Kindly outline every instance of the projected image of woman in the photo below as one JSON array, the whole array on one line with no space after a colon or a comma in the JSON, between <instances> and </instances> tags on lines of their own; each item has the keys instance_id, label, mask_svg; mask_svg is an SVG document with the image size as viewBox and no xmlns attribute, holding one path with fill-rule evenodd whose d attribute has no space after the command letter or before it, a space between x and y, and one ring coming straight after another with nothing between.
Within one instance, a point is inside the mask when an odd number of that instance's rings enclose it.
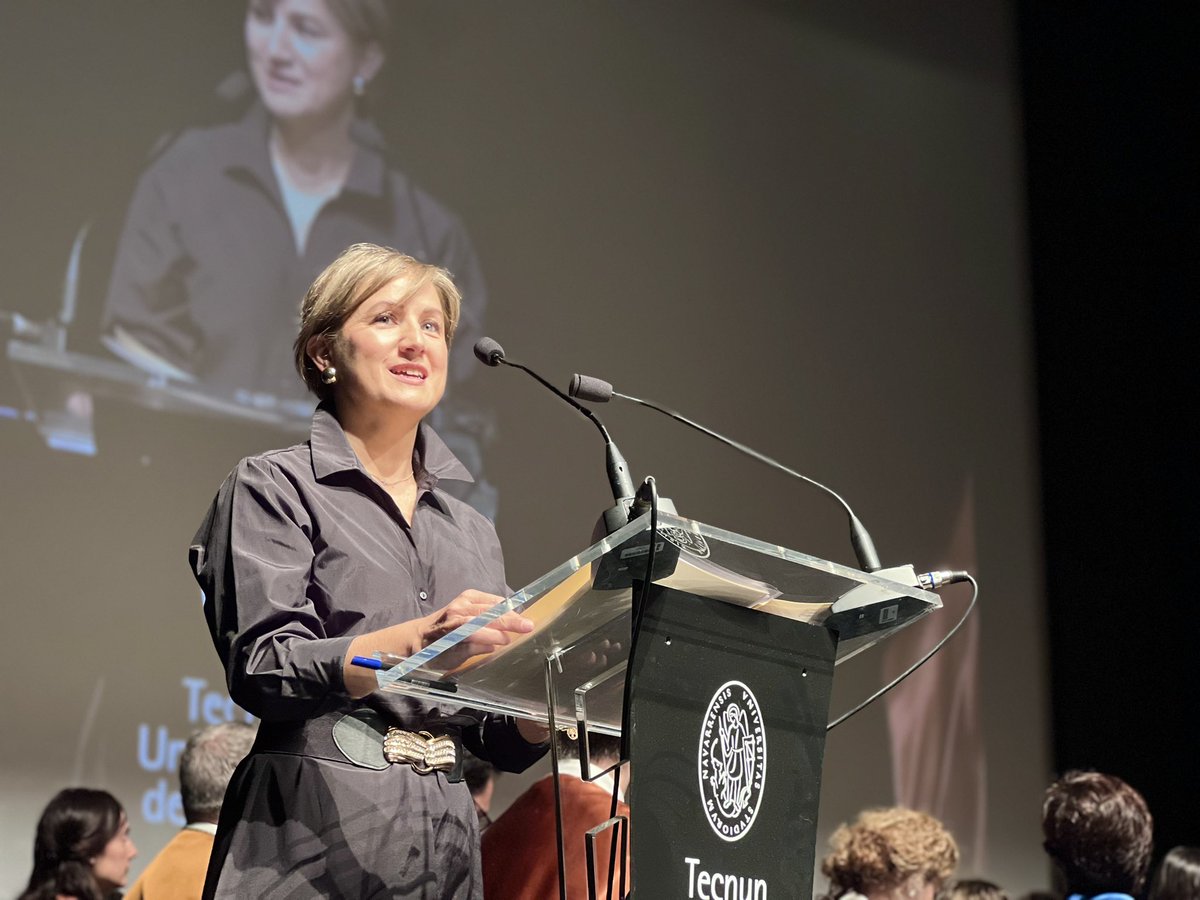
<instances>
[{"instance_id":1,"label":"projected image of woman","mask_svg":"<svg viewBox=\"0 0 1200 900\"><path fill-rule=\"evenodd\" d=\"M444 482L471 477L424 421L443 396L460 307L459 293L445 271L373 244L350 247L316 279L304 300L294 360L304 382L321 399L307 443L244 459L222 486L191 548L191 564L206 598L205 614L234 699L262 720L255 748L233 777L221 815L206 896L396 896L475 899L481 896L477 817L467 784L453 779L456 742L507 771L520 771L544 754L545 728L376 691L375 674L351 664L351 658L383 651L407 657L498 602L506 587L498 536L487 518L444 492ZM531 623L510 611L462 645L464 654L487 652L532 629ZM409 757L391 745L429 746Z\"/></svg>"},{"instance_id":2,"label":"projected image of woman","mask_svg":"<svg viewBox=\"0 0 1200 900\"><path fill-rule=\"evenodd\" d=\"M291 374L289 333L297 315L296 300L328 260L351 243L370 239L451 270L465 295L460 330L468 348L451 363L451 380L461 378L474 367L469 348L479 333L485 298L479 266L468 237L456 217L394 167L379 130L362 115L384 61L390 22L385 0L249 0L244 21L246 57L256 98L241 120L181 132L142 174L127 214L110 283L103 326L108 346L128 361L150 371L201 385L250 406L269 407L276 400L306 417L311 408Z\"/></svg>"}]
</instances>

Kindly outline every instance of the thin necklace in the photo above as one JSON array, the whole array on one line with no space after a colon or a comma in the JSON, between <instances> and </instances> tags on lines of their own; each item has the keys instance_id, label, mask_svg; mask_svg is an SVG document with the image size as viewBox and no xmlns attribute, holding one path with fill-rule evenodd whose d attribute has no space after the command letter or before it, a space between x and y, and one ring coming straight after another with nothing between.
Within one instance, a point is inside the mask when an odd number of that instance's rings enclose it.
<instances>
[{"instance_id":1,"label":"thin necklace","mask_svg":"<svg viewBox=\"0 0 1200 900\"><path fill-rule=\"evenodd\" d=\"M410 472L407 476L392 480L387 480L377 475L376 480L386 487L395 487L401 484L415 480L415 472Z\"/></svg>"}]
</instances>

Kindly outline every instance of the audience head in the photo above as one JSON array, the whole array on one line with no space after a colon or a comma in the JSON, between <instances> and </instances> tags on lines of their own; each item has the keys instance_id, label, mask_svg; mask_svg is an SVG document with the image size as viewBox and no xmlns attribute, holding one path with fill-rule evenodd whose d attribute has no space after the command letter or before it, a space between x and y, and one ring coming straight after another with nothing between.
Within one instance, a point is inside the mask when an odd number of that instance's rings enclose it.
<instances>
[{"instance_id":1,"label":"audience head","mask_svg":"<svg viewBox=\"0 0 1200 900\"><path fill-rule=\"evenodd\" d=\"M830 880L830 893L834 898L855 892L873 900L931 900L953 872L958 861L958 848L953 838L938 820L923 812L895 807L866 810L851 824L839 826L830 839L831 852L822 861L821 870Z\"/></svg>"},{"instance_id":2,"label":"audience head","mask_svg":"<svg viewBox=\"0 0 1200 900\"><path fill-rule=\"evenodd\" d=\"M941 900L1008 900L1007 895L999 886L989 881L978 879L959 879L952 883L941 896Z\"/></svg>"},{"instance_id":3,"label":"audience head","mask_svg":"<svg viewBox=\"0 0 1200 900\"><path fill-rule=\"evenodd\" d=\"M1093 771L1070 771L1047 789L1043 806L1042 823L1045 849L1063 872L1069 892L1089 894L1111 892L1139 895L1144 887L1152 854L1152 818L1144 800L1138 792L1117 777Z\"/></svg>"},{"instance_id":4,"label":"audience head","mask_svg":"<svg viewBox=\"0 0 1200 900\"><path fill-rule=\"evenodd\" d=\"M249 752L255 738L255 730L249 725L239 722L228 722L206 727L194 732L188 740L180 760L179 771L182 803L187 823L205 822L216 823L227 787L235 768Z\"/></svg>"},{"instance_id":5,"label":"audience head","mask_svg":"<svg viewBox=\"0 0 1200 900\"><path fill-rule=\"evenodd\" d=\"M489 805L497 770L492 764L475 756L467 751L463 752L463 778L476 802L477 806L486 811Z\"/></svg>"},{"instance_id":6,"label":"audience head","mask_svg":"<svg viewBox=\"0 0 1200 900\"><path fill-rule=\"evenodd\" d=\"M1180 847L1174 848L1166 854L1155 875L1148 896L1148 900L1193 900L1200 897L1200 847Z\"/></svg>"},{"instance_id":7,"label":"audience head","mask_svg":"<svg viewBox=\"0 0 1200 900\"><path fill-rule=\"evenodd\" d=\"M126 883L131 862L137 852L130 837L128 820L119 802L108 792L83 788L68 788L58 793L45 808L38 823L35 840L33 870L22 898L54 898L61 895L84 900L101 900Z\"/></svg>"},{"instance_id":8,"label":"audience head","mask_svg":"<svg viewBox=\"0 0 1200 900\"><path fill-rule=\"evenodd\" d=\"M596 732L587 732L587 740L589 759L596 764L612 765L620 760L621 741L620 737ZM556 735L555 741L559 757L565 759L579 759L583 748L582 731L579 738L571 738L567 732L559 731Z\"/></svg>"},{"instance_id":9,"label":"audience head","mask_svg":"<svg viewBox=\"0 0 1200 900\"><path fill-rule=\"evenodd\" d=\"M475 756L468 751L463 750L463 778L472 796L481 830L491 825L490 806L494 791L497 770L492 764Z\"/></svg>"}]
</instances>

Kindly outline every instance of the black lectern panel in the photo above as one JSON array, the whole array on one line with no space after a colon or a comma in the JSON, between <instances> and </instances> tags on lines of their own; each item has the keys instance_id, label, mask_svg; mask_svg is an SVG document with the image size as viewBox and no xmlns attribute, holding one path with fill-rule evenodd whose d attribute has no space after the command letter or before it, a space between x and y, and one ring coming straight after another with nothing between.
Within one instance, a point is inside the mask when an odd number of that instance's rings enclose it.
<instances>
[{"instance_id":1,"label":"black lectern panel","mask_svg":"<svg viewBox=\"0 0 1200 900\"><path fill-rule=\"evenodd\" d=\"M651 592L631 667L631 782L633 882L637 899L668 897L732 897L811 898L813 878L813 852L827 718L837 639L824 628L752 611L656 585Z\"/></svg>"}]
</instances>

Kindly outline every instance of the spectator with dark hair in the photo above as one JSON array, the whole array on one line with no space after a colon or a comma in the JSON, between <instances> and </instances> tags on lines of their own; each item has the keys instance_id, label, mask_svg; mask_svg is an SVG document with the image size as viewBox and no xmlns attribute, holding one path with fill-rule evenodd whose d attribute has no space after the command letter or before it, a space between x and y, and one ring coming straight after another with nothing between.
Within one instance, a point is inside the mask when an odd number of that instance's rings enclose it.
<instances>
[{"instance_id":1,"label":"spectator with dark hair","mask_svg":"<svg viewBox=\"0 0 1200 900\"><path fill-rule=\"evenodd\" d=\"M831 852L822 861L821 870L830 880L829 896L832 900L859 898L870 900L932 900L957 866L959 855L957 844L941 822L926 813L898 807L865 810L852 824L839 826L830 839Z\"/></svg>"},{"instance_id":2,"label":"spectator with dark hair","mask_svg":"<svg viewBox=\"0 0 1200 900\"><path fill-rule=\"evenodd\" d=\"M952 883L941 895L940 900L1008 900L1006 893L995 883L981 879L959 879Z\"/></svg>"},{"instance_id":3,"label":"spectator with dark hair","mask_svg":"<svg viewBox=\"0 0 1200 900\"><path fill-rule=\"evenodd\" d=\"M464 749L463 754L463 779L467 785L473 799L481 832L491 824L490 807L498 772L495 766Z\"/></svg>"},{"instance_id":4,"label":"spectator with dark hair","mask_svg":"<svg viewBox=\"0 0 1200 900\"><path fill-rule=\"evenodd\" d=\"M1180 846L1174 848L1166 854L1155 875L1148 896L1148 900L1193 900L1200 897L1200 847L1188 847Z\"/></svg>"},{"instance_id":5,"label":"spectator with dark hair","mask_svg":"<svg viewBox=\"0 0 1200 900\"><path fill-rule=\"evenodd\" d=\"M1142 796L1118 777L1092 771L1069 771L1047 789L1043 806L1042 824L1045 849L1064 875L1068 892L1073 897L1111 900L1139 896L1145 885L1152 854L1152 817Z\"/></svg>"},{"instance_id":6,"label":"spectator with dark hair","mask_svg":"<svg viewBox=\"0 0 1200 900\"><path fill-rule=\"evenodd\" d=\"M540 900L558 896L557 827L555 788L552 774L531 785L482 835L484 900ZM583 781L579 742L557 735L567 897L587 897L586 832L610 818L614 779L611 773L595 778L595 771L604 771L620 761L620 739L606 735L588 734L589 758L595 768L592 781ZM596 842L596 896L606 897L610 869L609 862L615 828L601 832ZM628 817L630 811L619 793L618 814ZM613 897L620 877L615 873Z\"/></svg>"},{"instance_id":7,"label":"spectator with dark hair","mask_svg":"<svg viewBox=\"0 0 1200 900\"><path fill-rule=\"evenodd\" d=\"M184 813L187 823L149 864L128 893L126 900L200 900L216 831L216 825L226 789L236 767L249 752L256 733L251 726L238 722L228 722L202 728L191 735L180 759L179 776Z\"/></svg>"},{"instance_id":8,"label":"spectator with dark hair","mask_svg":"<svg viewBox=\"0 0 1200 900\"><path fill-rule=\"evenodd\" d=\"M18 900L105 900L119 896L118 891L126 882L131 862L137 851L131 839L128 820L119 802L107 791L82 788L68 788L59 792L45 808L38 823L34 847L34 865L27 887Z\"/></svg>"}]
</instances>

